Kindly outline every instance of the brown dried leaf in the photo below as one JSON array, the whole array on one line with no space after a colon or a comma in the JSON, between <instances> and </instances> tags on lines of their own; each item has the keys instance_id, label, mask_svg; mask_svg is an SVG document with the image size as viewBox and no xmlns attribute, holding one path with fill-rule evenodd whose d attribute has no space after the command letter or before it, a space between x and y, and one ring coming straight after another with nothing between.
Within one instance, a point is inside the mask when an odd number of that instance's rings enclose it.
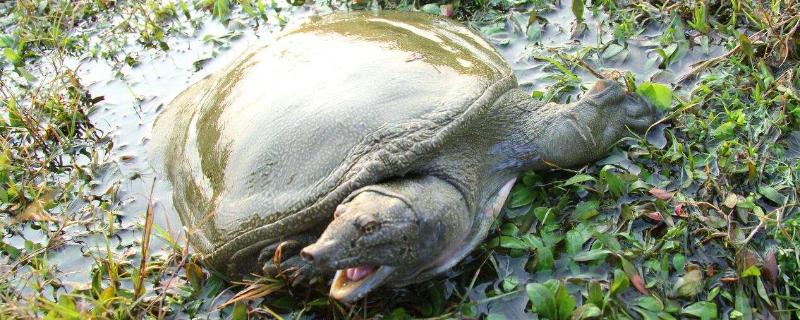
<instances>
[{"instance_id":1,"label":"brown dried leaf","mask_svg":"<svg viewBox=\"0 0 800 320\"><path fill-rule=\"evenodd\" d=\"M628 275L630 279L632 285L641 293L645 295L649 295L649 291L645 286L645 284L643 278L637 273L631 275L631 274Z\"/></svg>"},{"instance_id":2,"label":"brown dried leaf","mask_svg":"<svg viewBox=\"0 0 800 320\"><path fill-rule=\"evenodd\" d=\"M734 283L738 281L738 277L723 277L719 279L721 280L720 281L724 283Z\"/></svg>"},{"instance_id":3,"label":"brown dried leaf","mask_svg":"<svg viewBox=\"0 0 800 320\"><path fill-rule=\"evenodd\" d=\"M683 218L687 218L688 216L688 214L683 209L684 205L683 204L679 204L675 206L674 211L676 216Z\"/></svg>"},{"instance_id":4,"label":"brown dried leaf","mask_svg":"<svg viewBox=\"0 0 800 320\"><path fill-rule=\"evenodd\" d=\"M762 273L767 280L772 284L775 285L777 278L778 272L777 265L776 252L774 248L771 248L766 254L766 256L762 270Z\"/></svg>"},{"instance_id":5,"label":"brown dried leaf","mask_svg":"<svg viewBox=\"0 0 800 320\"><path fill-rule=\"evenodd\" d=\"M26 206L22 213L19 214L16 218L17 222L32 221L55 221L55 218L51 216L45 211L43 203L39 200L36 200Z\"/></svg>"},{"instance_id":6,"label":"brown dried leaf","mask_svg":"<svg viewBox=\"0 0 800 320\"><path fill-rule=\"evenodd\" d=\"M649 190L650 194L658 199L663 200L670 200L673 196L673 194L663 189L657 188L653 188Z\"/></svg>"},{"instance_id":7,"label":"brown dried leaf","mask_svg":"<svg viewBox=\"0 0 800 320\"><path fill-rule=\"evenodd\" d=\"M740 274L751 267L760 264L760 258L756 252L748 248L744 248L737 253L736 258L736 262L737 272Z\"/></svg>"},{"instance_id":8,"label":"brown dried leaf","mask_svg":"<svg viewBox=\"0 0 800 320\"><path fill-rule=\"evenodd\" d=\"M649 290L645 286L645 282L637 269L633 265L633 264L626 259L620 258L623 270L626 274L629 279L631 284L641 293L645 295L649 295Z\"/></svg>"},{"instance_id":9,"label":"brown dried leaf","mask_svg":"<svg viewBox=\"0 0 800 320\"><path fill-rule=\"evenodd\" d=\"M442 4L444 5L440 5L441 16L450 17L452 16L454 12L454 8L452 4Z\"/></svg>"},{"instance_id":10,"label":"brown dried leaf","mask_svg":"<svg viewBox=\"0 0 800 320\"><path fill-rule=\"evenodd\" d=\"M275 292L284 287L284 285L280 283L253 283L243 290L238 293L232 298L228 301L218 307L220 310L225 307L231 304L241 301L245 301L252 300L263 297Z\"/></svg>"},{"instance_id":11,"label":"brown dried leaf","mask_svg":"<svg viewBox=\"0 0 800 320\"><path fill-rule=\"evenodd\" d=\"M658 222L661 222L663 219L660 213L656 211L649 211L644 213L644 216L650 219L651 220Z\"/></svg>"}]
</instances>

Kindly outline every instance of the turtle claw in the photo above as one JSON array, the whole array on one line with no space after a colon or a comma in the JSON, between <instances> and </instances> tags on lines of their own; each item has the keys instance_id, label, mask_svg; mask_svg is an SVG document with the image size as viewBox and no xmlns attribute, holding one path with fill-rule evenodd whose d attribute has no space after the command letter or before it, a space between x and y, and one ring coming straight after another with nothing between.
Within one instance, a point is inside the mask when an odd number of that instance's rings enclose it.
<instances>
[{"instance_id":1,"label":"turtle claw","mask_svg":"<svg viewBox=\"0 0 800 320\"><path fill-rule=\"evenodd\" d=\"M300 265L294 268L289 278L291 282L291 286L294 287L305 284L311 284L314 279L318 278L319 272L309 264L298 257L293 257L292 260L298 258Z\"/></svg>"},{"instance_id":2,"label":"turtle claw","mask_svg":"<svg viewBox=\"0 0 800 320\"><path fill-rule=\"evenodd\" d=\"M303 260L298 256L295 255L286 259L278 265L270 263L265 264L262 269L264 274L286 279L289 284L293 287L304 284L310 284L312 280L316 279L319 274L315 268Z\"/></svg>"},{"instance_id":3,"label":"turtle claw","mask_svg":"<svg viewBox=\"0 0 800 320\"><path fill-rule=\"evenodd\" d=\"M302 248L316 241L317 237L305 234L303 235L298 235L270 245L262 249L257 261L262 265L262 271L264 275L276 277L287 277L291 281L292 287L302 283L306 283L318 274L312 266L300 258L299 254Z\"/></svg>"}]
</instances>

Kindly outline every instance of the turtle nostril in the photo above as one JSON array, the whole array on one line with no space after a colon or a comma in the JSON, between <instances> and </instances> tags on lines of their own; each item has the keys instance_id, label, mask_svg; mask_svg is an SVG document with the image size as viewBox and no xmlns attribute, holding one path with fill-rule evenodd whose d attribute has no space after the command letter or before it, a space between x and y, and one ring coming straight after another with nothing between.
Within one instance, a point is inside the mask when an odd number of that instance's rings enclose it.
<instances>
[{"instance_id":1,"label":"turtle nostril","mask_svg":"<svg viewBox=\"0 0 800 320\"><path fill-rule=\"evenodd\" d=\"M313 262L314 260L314 250L309 247L307 247L303 249L302 250L300 253L301 258L308 262Z\"/></svg>"},{"instance_id":2,"label":"turtle nostril","mask_svg":"<svg viewBox=\"0 0 800 320\"><path fill-rule=\"evenodd\" d=\"M340 205L337 206L334 212L334 218L338 218L340 216L346 211L346 207L345 206L340 204Z\"/></svg>"}]
</instances>

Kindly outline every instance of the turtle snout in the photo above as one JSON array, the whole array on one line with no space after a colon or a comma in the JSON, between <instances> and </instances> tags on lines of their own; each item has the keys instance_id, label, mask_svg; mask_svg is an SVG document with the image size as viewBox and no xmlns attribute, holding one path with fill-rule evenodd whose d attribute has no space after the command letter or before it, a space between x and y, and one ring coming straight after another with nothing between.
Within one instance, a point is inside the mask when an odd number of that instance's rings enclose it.
<instances>
[{"instance_id":1,"label":"turtle snout","mask_svg":"<svg viewBox=\"0 0 800 320\"><path fill-rule=\"evenodd\" d=\"M307 262L317 266L327 266L331 261L331 259L336 248L336 241L327 241L323 243L318 242L310 245L302 249L300 253L301 258Z\"/></svg>"}]
</instances>

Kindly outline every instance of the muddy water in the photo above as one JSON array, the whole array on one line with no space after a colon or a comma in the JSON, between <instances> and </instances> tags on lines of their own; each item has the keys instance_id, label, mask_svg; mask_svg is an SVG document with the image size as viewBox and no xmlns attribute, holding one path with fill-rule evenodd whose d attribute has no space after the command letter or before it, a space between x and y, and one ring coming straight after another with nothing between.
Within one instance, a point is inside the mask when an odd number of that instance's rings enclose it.
<instances>
[{"instance_id":1,"label":"muddy water","mask_svg":"<svg viewBox=\"0 0 800 320\"><path fill-rule=\"evenodd\" d=\"M97 195L116 190L116 200L111 208L117 214L116 235L107 240L101 233L90 230L75 230L64 247L48 256L51 263L57 264L65 286L63 290L85 287L91 277L86 267L94 255L101 256L107 247L121 255L132 249L141 236L138 230L143 221L148 202L153 201L155 224L183 245L181 225L172 207L169 184L150 165L152 155L147 153L152 123L171 99L194 82L235 60L238 55L253 43L269 40L280 28L273 24L255 30L245 26L234 30L209 20L189 38L173 37L168 40L170 52L145 52L138 57L142 63L134 67L123 68L121 77L114 68L103 62L91 61L74 61L80 65L78 76L94 96L104 96L104 101L90 114L94 124L110 136L113 146L95 170L96 176L91 192ZM528 26L529 14L511 11L508 17L490 22L471 22L472 26L486 33L486 37L512 66L521 86L530 91L548 92L560 71L550 63L538 57L552 57L558 53L569 54L588 48L602 48L614 38L610 30L603 30L605 14L594 16L587 10L584 31L577 32L569 1L561 1L561 6L540 12L540 19ZM720 46L711 45L708 51L694 44L681 60L659 70L661 59L655 50L668 18L662 23L654 23L643 33L628 40L626 49L610 58L604 58L601 50L589 54L585 62L600 73L632 72L638 81L650 80L671 84L691 70L693 64L725 53ZM521 292L478 305L479 311L504 313L510 318L521 318L528 297ZM514 279L519 283L548 280L553 274L530 274L524 271L525 259L498 256L498 265L504 277ZM304 18L326 10L308 7L294 8L285 13L290 25L297 24ZM24 240L43 241L44 231L26 228L19 235L3 240L17 246ZM597 78L583 68L569 66L587 87ZM478 284L470 296L477 301L485 299L483 287L498 286L499 282ZM559 97L562 101L576 98L582 90L575 89ZM166 242L155 236L151 245L154 249L164 247ZM202 39L221 38L227 45L217 46ZM657 129L652 139L654 144L661 144ZM601 277L606 270L594 270L591 276ZM683 89L691 88L691 84L684 84Z\"/></svg>"}]
</instances>

